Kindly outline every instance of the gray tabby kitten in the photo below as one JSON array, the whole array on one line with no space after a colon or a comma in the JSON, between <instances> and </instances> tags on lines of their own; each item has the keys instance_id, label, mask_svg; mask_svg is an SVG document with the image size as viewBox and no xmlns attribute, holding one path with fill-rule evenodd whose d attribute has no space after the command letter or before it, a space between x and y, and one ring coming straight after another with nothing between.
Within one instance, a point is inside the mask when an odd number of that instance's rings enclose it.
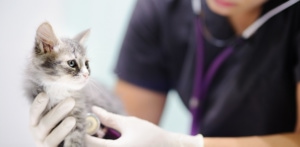
<instances>
[{"instance_id":1,"label":"gray tabby kitten","mask_svg":"<svg viewBox=\"0 0 300 147\"><path fill-rule=\"evenodd\" d=\"M91 105L97 105L111 112L119 114L126 114L119 99L105 89L105 88L89 78L90 74L89 60L86 56L86 50L83 44L89 32L89 30L84 31L72 39L66 38L58 39L49 23L45 22L38 27L36 34L35 44L31 59L26 70L26 84L25 88L27 96L32 100L41 92L45 92L50 99L44 114L45 114L61 101L66 98L72 97L76 102L75 107L69 115L76 118L76 126L69 135L64 139L64 147L81 147L85 146L84 136L85 134L86 124L85 119L88 112L91 112Z\"/></svg>"}]
</instances>

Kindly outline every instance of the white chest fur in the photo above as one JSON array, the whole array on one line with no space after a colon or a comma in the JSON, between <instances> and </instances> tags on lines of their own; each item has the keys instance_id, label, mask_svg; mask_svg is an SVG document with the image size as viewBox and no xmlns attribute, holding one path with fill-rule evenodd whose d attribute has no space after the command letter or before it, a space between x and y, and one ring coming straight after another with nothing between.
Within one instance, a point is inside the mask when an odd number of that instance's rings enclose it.
<instances>
[{"instance_id":1,"label":"white chest fur","mask_svg":"<svg viewBox=\"0 0 300 147\"><path fill-rule=\"evenodd\" d=\"M48 108L51 108L57 104L61 101L71 96L71 90L67 88L67 86L59 84L49 84L44 86L44 90L47 94L49 98L49 101Z\"/></svg>"}]
</instances>

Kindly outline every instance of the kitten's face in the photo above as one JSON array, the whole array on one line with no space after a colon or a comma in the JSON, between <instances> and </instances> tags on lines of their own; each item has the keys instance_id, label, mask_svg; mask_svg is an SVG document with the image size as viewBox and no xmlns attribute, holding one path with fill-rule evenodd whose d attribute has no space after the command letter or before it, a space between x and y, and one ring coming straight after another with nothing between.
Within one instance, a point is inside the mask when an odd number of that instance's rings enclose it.
<instances>
[{"instance_id":1,"label":"kitten's face","mask_svg":"<svg viewBox=\"0 0 300 147\"><path fill-rule=\"evenodd\" d=\"M83 88L87 82L89 78L90 72L89 66L89 62L86 56L86 51L82 44L83 39L85 38L88 32L87 31L80 34L74 39L57 39L54 34L51 27L47 22L41 25L37 31L35 51L35 55L33 60L33 64L37 67L42 76L40 79L43 82L47 84L58 84L74 90Z\"/></svg>"}]
</instances>

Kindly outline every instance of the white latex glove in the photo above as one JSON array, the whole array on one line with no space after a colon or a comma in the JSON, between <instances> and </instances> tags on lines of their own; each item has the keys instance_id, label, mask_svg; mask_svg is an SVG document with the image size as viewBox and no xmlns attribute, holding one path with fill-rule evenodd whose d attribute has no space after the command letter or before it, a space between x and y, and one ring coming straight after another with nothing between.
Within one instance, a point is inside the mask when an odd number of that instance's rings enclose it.
<instances>
[{"instance_id":1,"label":"white latex glove","mask_svg":"<svg viewBox=\"0 0 300 147\"><path fill-rule=\"evenodd\" d=\"M203 147L203 135L192 136L181 134L168 132L149 122L135 117L130 117L113 114L106 111L98 107L92 107L93 111L99 118L102 124L108 127L115 129L121 133L121 137L115 140L110 140L106 139L98 138L88 135L86 135L86 141L88 147Z\"/></svg>"},{"instance_id":2,"label":"white latex glove","mask_svg":"<svg viewBox=\"0 0 300 147\"><path fill-rule=\"evenodd\" d=\"M74 117L69 117L65 118L67 114L72 110L75 104L74 100L69 98L64 100L55 107L45 115L43 117L42 115L49 101L49 99L45 93L40 93L35 99L32 104L30 110L30 130L33 136L35 143L37 147L55 147L59 145L64 139L67 134L68 134L75 125L76 121ZM61 121L63 122L55 128L54 127ZM65 119L63 120L64 117Z\"/></svg>"}]
</instances>

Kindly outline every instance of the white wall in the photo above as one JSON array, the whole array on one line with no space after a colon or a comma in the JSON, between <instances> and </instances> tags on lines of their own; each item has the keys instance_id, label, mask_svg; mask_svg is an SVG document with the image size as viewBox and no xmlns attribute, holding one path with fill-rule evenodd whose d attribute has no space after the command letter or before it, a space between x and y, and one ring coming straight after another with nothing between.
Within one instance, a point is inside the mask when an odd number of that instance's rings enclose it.
<instances>
[{"instance_id":1,"label":"white wall","mask_svg":"<svg viewBox=\"0 0 300 147\"><path fill-rule=\"evenodd\" d=\"M29 104L27 100L23 95L22 86L23 70L33 46L35 31L39 24L45 21L49 21L58 35L67 36L71 37L84 29L91 28L91 34L87 44L88 50L88 54L91 59L92 76L100 80L110 88L113 88L115 77L113 70L119 49L135 0L107 0L81 1L67 0L63 1L55 0L48 1L34 0L25 1L21 0L14 1L8 0L1 0L0 3L0 146L25 147L34 145L28 129L29 113ZM183 107L175 93L171 93L167 103L167 107L162 119L161 126L165 129L176 132L187 133L190 120L186 110Z\"/></svg>"}]
</instances>

